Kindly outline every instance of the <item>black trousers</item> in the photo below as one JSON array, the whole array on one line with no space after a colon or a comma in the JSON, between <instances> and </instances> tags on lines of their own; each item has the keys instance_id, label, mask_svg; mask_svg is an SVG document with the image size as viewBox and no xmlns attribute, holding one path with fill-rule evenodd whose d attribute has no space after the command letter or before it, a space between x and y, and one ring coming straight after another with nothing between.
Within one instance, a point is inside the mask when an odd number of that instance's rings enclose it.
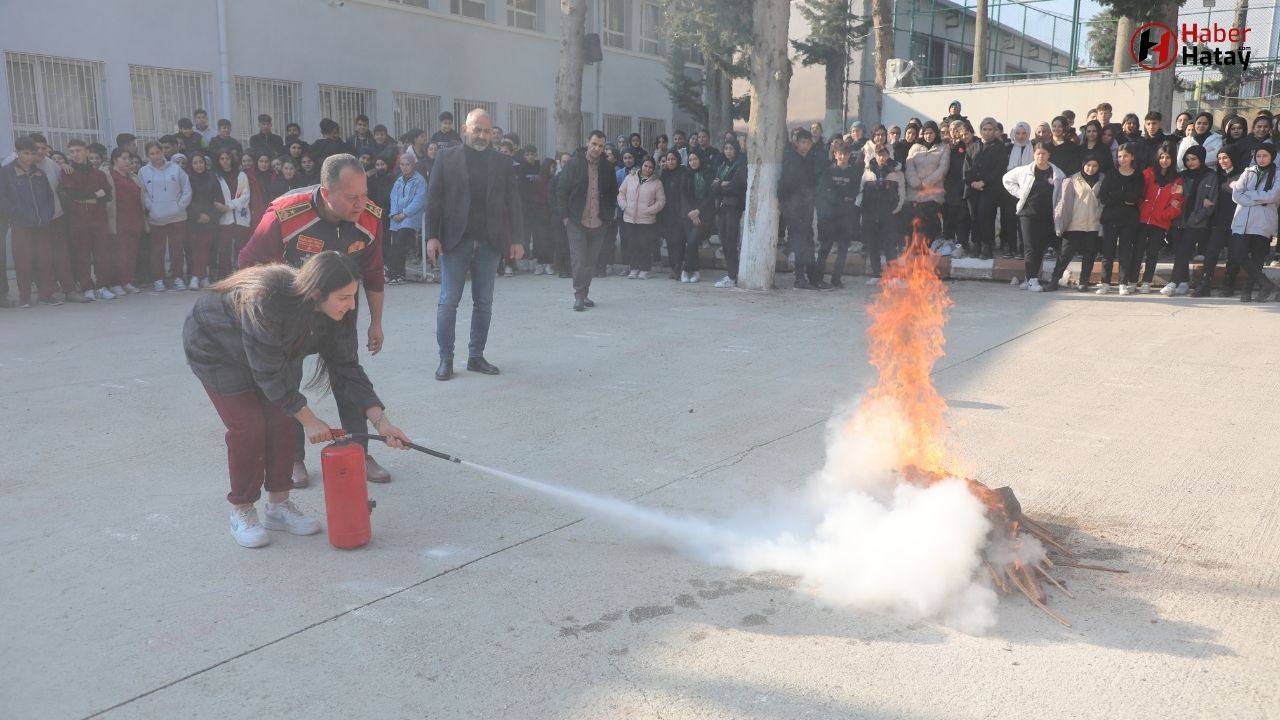
<instances>
[{"instance_id":1,"label":"black trousers","mask_svg":"<svg viewBox=\"0 0 1280 720\"><path fill-rule=\"evenodd\" d=\"M1093 269L1097 257L1100 241L1100 236L1098 232L1090 231L1068 231L1063 234L1065 242L1064 250L1057 259L1053 272L1053 281L1057 283L1062 277L1069 264L1077 253L1081 255L1081 272L1080 285L1087 286L1091 281Z\"/></svg>"},{"instance_id":2,"label":"black trousers","mask_svg":"<svg viewBox=\"0 0 1280 720\"><path fill-rule=\"evenodd\" d=\"M556 241L552 233L550 214L546 208L535 208L525 216L525 231L527 235L526 249L532 252L526 256L536 258L536 263L542 265L554 264L556 259Z\"/></svg>"},{"instance_id":3,"label":"black trousers","mask_svg":"<svg viewBox=\"0 0 1280 720\"><path fill-rule=\"evenodd\" d=\"M727 275L733 280L737 281L740 259L741 228L743 209L730 206L722 206L719 210L717 216L717 227L722 250L724 255Z\"/></svg>"},{"instance_id":4,"label":"black trousers","mask_svg":"<svg viewBox=\"0 0 1280 720\"><path fill-rule=\"evenodd\" d=\"M1173 239L1174 253L1174 262L1171 279L1172 283L1190 283L1190 261L1196 249L1204 246L1207 236L1207 228L1179 228L1174 231Z\"/></svg>"},{"instance_id":5,"label":"black trousers","mask_svg":"<svg viewBox=\"0 0 1280 720\"><path fill-rule=\"evenodd\" d=\"M567 231L563 221L557 218L550 222L550 230L554 247L554 258L553 263L558 274L562 276L570 275L572 270L572 261Z\"/></svg>"},{"instance_id":6,"label":"black trousers","mask_svg":"<svg viewBox=\"0 0 1280 720\"><path fill-rule=\"evenodd\" d=\"M833 283L840 281L844 272L849 248L855 237L857 226L851 212L847 212L827 216L821 215L817 217L819 245L815 274L810 280L821 280L832 248L836 247L836 262L831 275Z\"/></svg>"},{"instance_id":7,"label":"black trousers","mask_svg":"<svg viewBox=\"0 0 1280 720\"><path fill-rule=\"evenodd\" d=\"M403 228L394 231L391 236L391 241L387 246L387 251L384 263L391 278L403 278L405 274L406 257L409 250L417 241L416 231L411 228Z\"/></svg>"},{"instance_id":8,"label":"black trousers","mask_svg":"<svg viewBox=\"0 0 1280 720\"><path fill-rule=\"evenodd\" d=\"M785 213L786 226L789 246L795 257L795 272L796 278L806 277L812 274L816 263L813 230L813 223L814 217L813 208L788 208Z\"/></svg>"},{"instance_id":9,"label":"black trousers","mask_svg":"<svg viewBox=\"0 0 1280 720\"><path fill-rule=\"evenodd\" d=\"M983 254L992 254L994 250L996 213L999 208L999 198L996 190L1003 194L1005 190L993 188L983 190L967 199L971 218L971 235L973 250Z\"/></svg>"},{"instance_id":10,"label":"black trousers","mask_svg":"<svg viewBox=\"0 0 1280 720\"><path fill-rule=\"evenodd\" d=\"M1145 251L1146 226L1139 223L1138 222L1104 225L1104 238L1111 237L1113 232L1118 244L1117 255L1121 270L1120 284L1135 284L1138 279L1143 255Z\"/></svg>"},{"instance_id":11,"label":"black trousers","mask_svg":"<svg viewBox=\"0 0 1280 720\"><path fill-rule=\"evenodd\" d=\"M636 224L623 222L624 245L629 251L626 261L632 271L643 271L648 272L652 268L653 248L657 244L658 232L657 224Z\"/></svg>"},{"instance_id":12,"label":"black trousers","mask_svg":"<svg viewBox=\"0 0 1280 720\"><path fill-rule=\"evenodd\" d=\"M707 241L714 232L715 228L713 223L709 221L704 221L699 225L695 225L689 220L684 220L684 242L676 241L678 259L672 259L672 272L687 272L691 274L700 271L700 263L699 250L703 243Z\"/></svg>"},{"instance_id":13,"label":"black trousers","mask_svg":"<svg viewBox=\"0 0 1280 720\"><path fill-rule=\"evenodd\" d=\"M943 236L963 246L968 247L971 233L971 220L969 207L963 198L954 202L946 202L943 206Z\"/></svg>"},{"instance_id":14,"label":"black trousers","mask_svg":"<svg viewBox=\"0 0 1280 720\"><path fill-rule=\"evenodd\" d=\"M1002 188L998 191L1000 195L999 203L1000 215L1000 235L1002 247L1005 252L1018 254L1022 246L1020 239L1020 225L1016 212L1017 198Z\"/></svg>"},{"instance_id":15,"label":"black trousers","mask_svg":"<svg viewBox=\"0 0 1280 720\"><path fill-rule=\"evenodd\" d=\"M1213 227L1209 229L1202 276L1200 281L1205 290L1211 289L1219 261L1224 249L1227 250L1226 271L1226 287L1234 289L1241 267L1230 250L1231 240L1230 226L1224 227Z\"/></svg>"},{"instance_id":16,"label":"black trousers","mask_svg":"<svg viewBox=\"0 0 1280 720\"><path fill-rule=\"evenodd\" d=\"M942 236L941 204L935 201L915 202L912 209L912 219L919 221L921 231L928 239L930 243Z\"/></svg>"},{"instance_id":17,"label":"black trousers","mask_svg":"<svg viewBox=\"0 0 1280 720\"><path fill-rule=\"evenodd\" d=\"M614 220L610 220L605 223L603 237L601 241L595 263L595 274L603 274L614 258L618 235L618 228L621 223Z\"/></svg>"},{"instance_id":18,"label":"black trousers","mask_svg":"<svg viewBox=\"0 0 1280 720\"><path fill-rule=\"evenodd\" d=\"M1248 275L1246 290L1271 286L1271 282L1265 275L1262 269L1270 248L1270 238L1259 235L1253 235L1231 234L1231 250L1235 260Z\"/></svg>"},{"instance_id":19,"label":"black trousers","mask_svg":"<svg viewBox=\"0 0 1280 720\"><path fill-rule=\"evenodd\" d=\"M886 219L881 219L874 213L864 213L862 219L862 234L864 246L873 277L880 277L882 272L881 255L883 254L887 261L891 262L898 257L901 232L897 216L890 216Z\"/></svg>"},{"instance_id":20,"label":"black trousers","mask_svg":"<svg viewBox=\"0 0 1280 720\"><path fill-rule=\"evenodd\" d=\"M1160 254L1169 232L1165 229L1143 224L1142 229L1145 236L1144 259L1142 278L1143 284L1152 282Z\"/></svg>"},{"instance_id":21,"label":"black trousers","mask_svg":"<svg viewBox=\"0 0 1280 720\"><path fill-rule=\"evenodd\" d=\"M9 290L9 286L7 274L7 256L9 223L8 218L4 215L0 213L0 298L7 298ZM19 294L24 295L21 288ZM27 293L31 290L26 287Z\"/></svg>"},{"instance_id":22,"label":"black trousers","mask_svg":"<svg viewBox=\"0 0 1280 720\"><path fill-rule=\"evenodd\" d=\"M1053 219L1051 215L1023 215L1019 217L1023 240L1025 244L1024 267L1027 280L1038 279L1042 269L1045 251L1056 237Z\"/></svg>"}]
</instances>

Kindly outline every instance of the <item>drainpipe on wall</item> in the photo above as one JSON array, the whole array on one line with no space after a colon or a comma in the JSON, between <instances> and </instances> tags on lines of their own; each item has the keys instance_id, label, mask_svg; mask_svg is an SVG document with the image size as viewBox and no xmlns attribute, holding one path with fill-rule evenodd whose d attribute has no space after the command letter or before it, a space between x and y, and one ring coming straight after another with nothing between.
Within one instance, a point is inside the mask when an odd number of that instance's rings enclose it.
<instances>
[{"instance_id":1,"label":"drainpipe on wall","mask_svg":"<svg viewBox=\"0 0 1280 720\"><path fill-rule=\"evenodd\" d=\"M229 62L227 38L226 13L226 0L217 0L217 24L219 51L219 64L221 95L221 118L231 118L233 111L231 99L231 77L229 71Z\"/></svg>"}]
</instances>

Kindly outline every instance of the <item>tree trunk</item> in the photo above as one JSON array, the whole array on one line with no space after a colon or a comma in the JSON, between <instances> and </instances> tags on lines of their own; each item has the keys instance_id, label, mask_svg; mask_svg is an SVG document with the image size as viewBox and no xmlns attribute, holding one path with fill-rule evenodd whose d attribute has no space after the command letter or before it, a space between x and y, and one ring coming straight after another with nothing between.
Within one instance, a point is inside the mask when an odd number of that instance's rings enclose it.
<instances>
[{"instance_id":1,"label":"tree trunk","mask_svg":"<svg viewBox=\"0 0 1280 720\"><path fill-rule=\"evenodd\" d=\"M1159 111L1167 119L1166 129L1172 129L1172 110L1175 87L1176 71L1179 63L1175 62L1168 67L1151 73L1149 81L1149 110ZM1153 20L1165 23L1171 28L1178 28L1178 7L1177 0L1161 0L1160 4L1153 13Z\"/></svg>"},{"instance_id":2,"label":"tree trunk","mask_svg":"<svg viewBox=\"0 0 1280 720\"><path fill-rule=\"evenodd\" d=\"M1222 95L1227 112L1239 112L1242 104L1240 98L1243 73L1238 66L1230 69L1230 76L1224 71L1224 77L1230 80L1223 89ZM1242 30L1246 29L1249 6L1249 0L1238 0L1231 27ZM1243 40L1234 44L1232 49L1238 57L1244 45Z\"/></svg>"},{"instance_id":3,"label":"tree trunk","mask_svg":"<svg viewBox=\"0 0 1280 720\"><path fill-rule=\"evenodd\" d=\"M975 17L975 28L972 79L972 83L983 83L986 78L987 44L987 31L988 21L987 0L976 0Z\"/></svg>"},{"instance_id":4,"label":"tree trunk","mask_svg":"<svg viewBox=\"0 0 1280 720\"><path fill-rule=\"evenodd\" d=\"M561 43L560 64L556 81L556 106L555 110L556 132L556 157L563 152L571 152L581 146L584 134L581 127L582 117L582 93L585 21L587 9L587 0L560 0L561 23Z\"/></svg>"},{"instance_id":5,"label":"tree trunk","mask_svg":"<svg viewBox=\"0 0 1280 720\"><path fill-rule=\"evenodd\" d=\"M875 86L881 90L885 89L887 60L894 56L894 42L892 0L872 0L872 13L875 30Z\"/></svg>"},{"instance_id":6,"label":"tree trunk","mask_svg":"<svg viewBox=\"0 0 1280 720\"><path fill-rule=\"evenodd\" d=\"M1123 15L1118 21L1116 39L1113 56L1113 73L1122 73L1129 71L1130 55L1129 42L1134 29L1132 18Z\"/></svg>"},{"instance_id":7,"label":"tree trunk","mask_svg":"<svg viewBox=\"0 0 1280 720\"><path fill-rule=\"evenodd\" d=\"M825 112L823 120L825 134L830 137L843 133L845 77L847 58L838 64L834 62L826 64L824 68L825 80Z\"/></svg>"},{"instance_id":8,"label":"tree trunk","mask_svg":"<svg viewBox=\"0 0 1280 720\"><path fill-rule=\"evenodd\" d=\"M739 287L754 290L772 290L777 257L777 240L780 214L777 190L784 150L787 139L786 114L792 68L788 55L789 0L753 0L753 21L755 45L751 60L751 82L752 104L748 133L748 192L742 232L742 249L739 272Z\"/></svg>"}]
</instances>

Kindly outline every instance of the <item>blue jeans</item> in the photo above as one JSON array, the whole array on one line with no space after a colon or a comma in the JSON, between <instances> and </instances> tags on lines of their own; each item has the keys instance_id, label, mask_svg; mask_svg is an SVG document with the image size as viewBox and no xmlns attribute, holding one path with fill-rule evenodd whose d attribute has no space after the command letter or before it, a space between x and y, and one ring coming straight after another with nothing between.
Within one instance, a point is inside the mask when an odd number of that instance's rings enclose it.
<instances>
[{"instance_id":1,"label":"blue jeans","mask_svg":"<svg viewBox=\"0 0 1280 720\"><path fill-rule=\"evenodd\" d=\"M463 239L458 245L442 253L440 263L442 275L437 314L436 336L441 359L452 360L454 355L457 307L461 298L469 270L471 275L473 307L468 358L482 357L484 351L491 321L494 289L500 255L487 243Z\"/></svg>"}]
</instances>

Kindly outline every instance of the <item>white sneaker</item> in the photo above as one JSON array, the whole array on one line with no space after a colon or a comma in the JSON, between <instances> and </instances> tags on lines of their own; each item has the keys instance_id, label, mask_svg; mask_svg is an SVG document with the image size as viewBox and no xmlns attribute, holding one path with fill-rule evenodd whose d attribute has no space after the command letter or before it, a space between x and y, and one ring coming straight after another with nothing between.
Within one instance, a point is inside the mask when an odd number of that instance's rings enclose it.
<instances>
[{"instance_id":1,"label":"white sneaker","mask_svg":"<svg viewBox=\"0 0 1280 720\"><path fill-rule=\"evenodd\" d=\"M1189 283L1183 282L1179 283L1174 293L1177 296L1185 296L1189 294Z\"/></svg>"},{"instance_id":2,"label":"white sneaker","mask_svg":"<svg viewBox=\"0 0 1280 720\"><path fill-rule=\"evenodd\" d=\"M263 526L268 530L283 530L295 535L311 535L317 533L321 530L321 524L316 520L306 515L290 500L286 500L283 504L275 504L268 501L265 505Z\"/></svg>"},{"instance_id":3,"label":"white sneaker","mask_svg":"<svg viewBox=\"0 0 1280 720\"><path fill-rule=\"evenodd\" d=\"M1028 285L1027 290L1031 292L1043 292L1043 289L1040 283L1038 278L1033 278L1028 281Z\"/></svg>"},{"instance_id":4,"label":"white sneaker","mask_svg":"<svg viewBox=\"0 0 1280 720\"><path fill-rule=\"evenodd\" d=\"M1172 296L1175 292L1177 287L1175 283L1170 282L1165 285L1159 292L1163 295L1167 297Z\"/></svg>"},{"instance_id":5,"label":"white sneaker","mask_svg":"<svg viewBox=\"0 0 1280 720\"><path fill-rule=\"evenodd\" d=\"M230 528L232 536L239 545L249 548L263 547L269 543L269 538L258 517L255 506L234 506L230 513Z\"/></svg>"},{"instance_id":6,"label":"white sneaker","mask_svg":"<svg viewBox=\"0 0 1280 720\"><path fill-rule=\"evenodd\" d=\"M200 278L200 286L199 284L200 289L207 289L210 285L208 278L204 277L205 278Z\"/></svg>"},{"instance_id":7,"label":"white sneaker","mask_svg":"<svg viewBox=\"0 0 1280 720\"><path fill-rule=\"evenodd\" d=\"M83 295L86 302L93 301L97 298L94 290L86 290Z\"/></svg>"},{"instance_id":8,"label":"white sneaker","mask_svg":"<svg viewBox=\"0 0 1280 720\"><path fill-rule=\"evenodd\" d=\"M690 283L690 276L688 272L683 271L681 272L680 281L682 283Z\"/></svg>"},{"instance_id":9,"label":"white sneaker","mask_svg":"<svg viewBox=\"0 0 1280 720\"><path fill-rule=\"evenodd\" d=\"M544 266L540 264L535 266L534 274L539 276L544 274Z\"/></svg>"},{"instance_id":10,"label":"white sneaker","mask_svg":"<svg viewBox=\"0 0 1280 720\"><path fill-rule=\"evenodd\" d=\"M866 286L876 286L880 284L880 277L870 277L866 282Z\"/></svg>"},{"instance_id":11,"label":"white sneaker","mask_svg":"<svg viewBox=\"0 0 1280 720\"><path fill-rule=\"evenodd\" d=\"M508 266L504 268L503 275L505 277L513 277L514 273L512 267Z\"/></svg>"},{"instance_id":12,"label":"white sneaker","mask_svg":"<svg viewBox=\"0 0 1280 720\"><path fill-rule=\"evenodd\" d=\"M106 300L115 299L117 296L113 292L106 288L100 288L95 291L95 296L97 299Z\"/></svg>"},{"instance_id":13,"label":"white sneaker","mask_svg":"<svg viewBox=\"0 0 1280 720\"><path fill-rule=\"evenodd\" d=\"M621 266L622 268L618 273L619 276L622 277L624 276L629 277L630 273L630 268L627 266Z\"/></svg>"},{"instance_id":14,"label":"white sneaker","mask_svg":"<svg viewBox=\"0 0 1280 720\"><path fill-rule=\"evenodd\" d=\"M714 287L719 288L729 288L736 287L736 281L729 277L730 276L725 276L720 280L715 283Z\"/></svg>"},{"instance_id":15,"label":"white sneaker","mask_svg":"<svg viewBox=\"0 0 1280 720\"><path fill-rule=\"evenodd\" d=\"M1204 262L1205 258L1204 254L1198 254L1193 257L1192 262Z\"/></svg>"},{"instance_id":16,"label":"white sneaker","mask_svg":"<svg viewBox=\"0 0 1280 720\"><path fill-rule=\"evenodd\" d=\"M201 286L200 279L196 277L192 277L189 281L187 285L187 289L191 291L199 291Z\"/></svg>"},{"instance_id":17,"label":"white sneaker","mask_svg":"<svg viewBox=\"0 0 1280 720\"><path fill-rule=\"evenodd\" d=\"M637 276L637 279L643 280L647 280L649 277L649 271L640 271Z\"/></svg>"},{"instance_id":18,"label":"white sneaker","mask_svg":"<svg viewBox=\"0 0 1280 720\"><path fill-rule=\"evenodd\" d=\"M1142 283L1138 288L1138 293L1143 294L1151 294L1151 283Z\"/></svg>"},{"instance_id":19,"label":"white sneaker","mask_svg":"<svg viewBox=\"0 0 1280 720\"><path fill-rule=\"evenodd\" d=\"M128 283L123 286L124 291L129 294L137 294L142 291L130 283Z\"/></svg>"},{"instance_id":20,"label":"white sneaker","mask_svg":"<svg viewBox=\"0 0 1280 720\"><path fill-rule=\"evenodd\" d=\"M1030 286L1030 280L1025 280L1019 284L1018 287L1019 290L1028 290Z\"/></svg>"},{"instance_id":21,"label":"white sneaker","mask_svg":"<svg viewBox=\"0 0 1280 720\"><path fill-rule=\"evenodd\" d=\"M181 277L175 277L173 281L173 286L174 290L183 291L187 289L187 287L185 283Z\"/></svg>"},{"instance_id":22,"label":"white sneaker","mask_svg":"<svg viewBox=\"0 0 1280 720\"><path fill-rule=\"evenodd\" d=\"M639 275L639 270L631 270L626 277L629 279L638 279Z\"/></svg>"},{"instance_id":23,"label":"white sneaker","mask_svg":"<svg viewBox=\"0 0 1280 720\"><path fill-rule=\"evenodd\" d=\"M163 280L156 280L153 285L153 290L156 292L162 292L167 291Z\"/></svg>"},{"instance_id":24,"label":"white sneaker","mask_svg":"<svg viewBox=\"0 0 1280 720\"><path fill-rule=\"evenodd\" d=\"M117 297L122 297L126 294L126 290L120 286L116 285L109 288L112 294Z\"/></svg>"},{"instance_id":25,"label":"white sneaker","mask_svg":"<svg viewBox=\"0 0 1280 720\"><path fill-rule=\"evenodd\" d=\"M1122 283L1118 287L1119 295L1123 296L1127 296L1133 294L1133 289L1131 285Z\"/></svg>"},{"instance_id":26,"label":"white sneaker","mask_svg":"<svg viewBox=\"0 0 1280 720\"><path fill-rule=\"evenodd\" d=\"M1101 284L1096 288L1095 293L1097 295L1107 295L1110 290L1110 286L1107 284ZM1123 284L1121 287L1123 288Z\"/></svg>"},{"instance_id":27,"label":"white sneaker","mask_svg":"<svg viewBox=\"0 0 1280 720\"><path fill-rule=\"evenodd\" d=\"M700 273L696 271L690 274L689 283L698 283L700 280Z\"/></svg>"}]
</instances>

